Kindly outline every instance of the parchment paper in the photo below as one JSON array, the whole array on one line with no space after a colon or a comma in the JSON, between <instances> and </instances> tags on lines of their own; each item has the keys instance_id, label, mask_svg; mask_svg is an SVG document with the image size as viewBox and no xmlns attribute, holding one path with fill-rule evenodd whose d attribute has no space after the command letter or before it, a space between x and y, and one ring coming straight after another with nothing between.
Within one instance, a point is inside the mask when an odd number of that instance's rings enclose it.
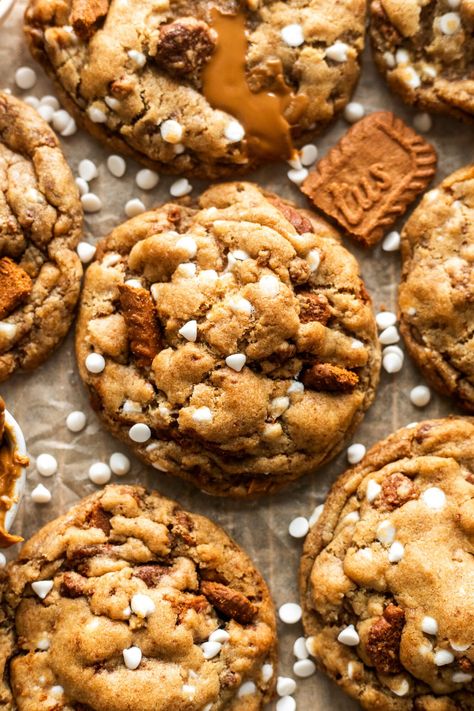
<instances>
[{"instance_id":1,"label":"parchment paper","mask_svg":"<svg viewBox=\"0 0 474 711\"><path fill-rule=\"evenodd\" d=\"M185 484L171 479L141 464L103 429L90 407L75 364L72 335L41 369L29 375L17 375L0 387L1 394L24 431L31 459L26 492L13 530L27 537L50 519L63 512L78 499L96 490L86 474L93 461L106 461L113 451L123 451L133 458L131 473L118 481L144 484L180 501L185 507L213 518L247 550L266 578L277 607L288 601L298 601L297 576L301 544L288 536L288 523L298 515L310 515L316 505L323 501L330 485L347 466L345 451L320 471L293 484L281 494L247 503L212 498ZM139 165L128 159L126 177L117 179L110 175L105 164L108 153L93 139L81 131L62 141L65 154L76 176L78 161L87 157L97 162L99 177L90 184L103 201L102 211L85 217L86 238L94 242L125 218L124 203L132 197L139 197L148 208L170 199L168 186L176 179L162 176L158 187L149 193L139 190L134 181ZM457 412L453 403L434 394L429 405L421 411L410 404L409 389L424 381L407 356L403 370L393 376L383 372L376 400L352 441L364 443L368 447L397 428L410 422ZM0 30L0 87L11 89L17 96L54 94L53 86L31 59L22 36L22 16L26 0L17 0L14 10ZM400 254L383 252L380 245L371 251L364 251L347 240L345 244L360 260L364 277L377 311L383 306L395 311ZM434 117L434 128L427 134L439 153L439 166L435 182L474 159L474 138L472 128L447 118ZM318 672L307 680L299 680L295 696L299 711L354 711L360 707ZM364 56L361 80L353 100L360 101L369 112L381 109L392 110L411 124L415 114L389 93L373 66L368 48ZM281 164L263 169L248 177L285 197L305 206L305 199L286 176L288 166ZM279 674L293 676L293 641L303 633L300 625L287 626L279 623L281 661ZM35 457L42 452L51 452L59 461L58 475L46 480L35 472ZM14 85L14 71L24 64L35 67L39 81L31 91L21 92ZM327 133L315 140L321 157L348 127L341 118ZM87 428L78 434L69 433L65 424L66 414L78 409L87 413ZM49 505L34 505L28 493L41 481L51 490L53 497ZM8 551L8 557L16 556L19 546ZM194 180L195 194L201 186Z\"/></svg>"}]
</instances>

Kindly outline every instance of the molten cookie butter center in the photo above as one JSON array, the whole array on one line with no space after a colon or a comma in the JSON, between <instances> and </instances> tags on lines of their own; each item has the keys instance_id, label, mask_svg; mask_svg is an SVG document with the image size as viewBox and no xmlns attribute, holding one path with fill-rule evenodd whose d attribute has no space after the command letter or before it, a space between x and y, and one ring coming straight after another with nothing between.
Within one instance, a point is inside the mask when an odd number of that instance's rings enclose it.
<instances>
[{"instance_id":1,"label":"molten cookie butter center","mask_svg":"<svg viewBox=\"0 0 474 711\"><path fill-rule=\"evenodd\" d=\"M7 547L24 539L11 535L5 530L5 518L7 512L15 502L15 494L14 496L15 485L21 474L21 468L27 464L27 460L18 453L16 446L16 441L13 432L5 422L4 417L4 404L0 398L0 547Z\"/></svg>"},{"instance_id":2,"label":"molten cookie butter center","mask_svg":"<svg viewBox=\"0 0 474 711\"><path fill-rule=\"evenodd\" d=\"M289 158L294 154L289 124L285 116L286 112L296 113L297 106L304 97L296 97L286 83L281 73L275 76L276 91L266 91L252 92L248 84L246 74L246 56L248 43L246 33L244 14L230 15L222 14L216 7L211 10L212 26L218 35L217 46L210 60L202 72L203 92L212 107L225 111L239 120L245 129L247 142L251 151L268 158Z\"/></svg>"}]
</instances>

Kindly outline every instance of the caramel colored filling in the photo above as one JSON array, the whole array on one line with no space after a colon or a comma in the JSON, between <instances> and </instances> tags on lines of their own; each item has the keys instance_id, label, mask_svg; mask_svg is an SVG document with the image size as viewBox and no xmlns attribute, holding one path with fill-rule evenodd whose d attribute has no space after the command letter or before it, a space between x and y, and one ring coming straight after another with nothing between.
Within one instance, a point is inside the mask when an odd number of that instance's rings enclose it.
<instances>
[{"instance_id":1,"label":"caramel colored filling","mask_svg":"<svg viewBox=\"0 0 474 711\"><path fill-rule=\"evenodd\" d=\"M212 107L222 110L235 117L242 125L246 132L245 138L251 152L273 159L290 158L294 152L289 124L285 116L293 116L303 97L296 96L287 85L281 72L275 78L278 89L274 92L252 92L249 87L245 71L247 47L247 40L244 14L224 15L215 7L211 11L213 29L217 32L218 38L216 49L203 71L202 79L204 95Z\"/></svg>"},{"instance_id":2,"label":"caramel colored filling","mask_svg":"<svg viewBox=\"0 0 474 711\"><path fill-rule=\"evenodd\" d=\"M3 440L0 443L0 547L7 547L23 540L21 537L10 535L5 528L5 518L8 511L16 501L14 493L16 483L21 474L22 467L27 464L27 460L17 452L15 439L12 431L5 424Z\"/></svg>"}]
</instances>

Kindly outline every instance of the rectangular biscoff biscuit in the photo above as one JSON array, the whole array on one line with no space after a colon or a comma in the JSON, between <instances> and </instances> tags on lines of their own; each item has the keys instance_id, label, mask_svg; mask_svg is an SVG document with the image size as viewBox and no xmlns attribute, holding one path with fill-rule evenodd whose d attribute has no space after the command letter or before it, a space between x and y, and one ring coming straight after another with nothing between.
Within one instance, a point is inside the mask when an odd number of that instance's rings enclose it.
<instances>
[{"instance_id":1,"label":"rectangular biscoff biscuit","mask_svg":"<svg viewBox=\"0 0 474 711\"><path fill-rule=\"evenodd\" d=\"M416 198L428 185L436 170L437 156L433 147L391 112L376 112L363 119L353 126L319 163L302 185L302 190L317 208L336 221L345 232L366 246L371 246L377 243L386 232Z\"/></svg>"},{"instance_id":2,"label":"rectangular biscoff biscuit","mask_svg":"<svg viewBox=\"0 0 474 711\"><path fill-rule=\"evenodd\" d=\"M18 265L8 257L4 257L0 259L0 319L4 318L14 311L16 307L27 298L31 291L32 287L32 282L30 276Z\"/></svg>"}]
</instances>

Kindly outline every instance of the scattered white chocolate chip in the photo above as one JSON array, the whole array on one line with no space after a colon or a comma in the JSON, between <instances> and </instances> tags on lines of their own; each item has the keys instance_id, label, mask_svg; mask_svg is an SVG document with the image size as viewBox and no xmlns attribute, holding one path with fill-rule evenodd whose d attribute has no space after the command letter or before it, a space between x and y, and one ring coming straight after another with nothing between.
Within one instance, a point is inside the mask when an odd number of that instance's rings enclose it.
<instances>
[{"instance_id":1,"label":"scattered white chocolate chip","mask_svg":"<svg viewBox=\"0 0 474 711\"><path fill-rule=\"evenodd\" d=\"M239 314L246 315L250 316L253 310L252 304L246 299L242 297L235 297L230 299L228 303L229 307L235 314Z\"/></svg>"},{"instance_id":2,"label":"scattered white chocolate chip","mask_svg":"<svg viewBox=\"0 0 474 711\"><path fill-rule=\"evenodd\" d=\"M90 106L87 110L87 114L90 119L93 123L105 123L107 120L107 116L103 110L96 106Z\"/></svg>"},{"instance_id":3,"label":"scattered white chocolate chip","mask_svg":"<svg viewBox=\"0 0 474 711\"><path fill-rule=\"evenodd\" d=\"M298 169L292 169L288 171L287 175L290 181L298 185L302 184L307 178L309 173L307 168L302 168Z\"/></svg>"},{"instance_id":4,"label":"scattered white chocolate chip","mask_svg":"<svg viewBox=\"0 0 474 711\"><path fill-rule=\"evenodd\" d=\"M300 157L302 166L311 166L316 162L318 154L318 150L315 144L306 144L301 148L300 153Z\"/></svg>"},{"instance_id":5,"label":"scattered white chocolate chip","mask_svg":"<svg viewBox=\"0 0 474 711\"><path fill-rule=\"evenodd\" d=\"M37 109L40 103L39 99L37 97L33 96L25 96L27 97L23 97L23 99L24 103L25 103L33 108Z\"/></svg>"},{"instance_id":6,"label":"scattered white chocolate chip","mask_svg":"<svg viewBox=\"0 0 474 711\"><path fill-rule=\"evenodd\" d=\"M302 610L299 604L289 602L281 605L278 611L279 616L281 621L287 624L295 624L301 620L302 614Z\"/></svg>"},{"instance_id":7,"label":"scattered white chocolate chip","mask_svg":"<svg viewBox=\"0 0 474 711\"><path fill-rule=\"evenodd\" d=\"M136 49L132 49L127 52L128 57L132 60L136 68L143 68L146 63L146 55Z\"/></svg>"},{"instance_id":8,"label":"scattered white chocolate chip","mask_svg":"<svg viewBox=\"0 0 474 711\"><path fill-rule=\"evenodd\" d=\"M398 251L400 247L401 238L399 232L395 231L390 231L385 237L382 242L382 249L387 252Z\"/></svg>"},{"instance_id":9,"label":"scattered white chocolate chip","mask_svg":"<svg viewBox=\"0 0 474 711\"><path fill-rule=\"evenodd\" d=\"M89 191L89 186L87 182L83 178L79 177L75 179L75 182L78 188L80 196L87 194Z\"/></svg>"},{"instance_id":10,"label":"scattered white chocolate chip","mask_svg":"<svg viewBox=\"0 0 474 711\"><path fill-rule=\"evenodd\" d=\"M286 44L291 47L297 47L303 44L305 42L303 28L300 24L294 23L286 26L282 28L281 33L281 37Z\"/></svg>"},{"instance_id":11,"label":"scattered white chocolate chip","mask_svg":"<svg viewBox=\"0 0 474 711\"><path fill-rule=\"evenodd\" d=\"M193 699L196 691L196 687L194 685L184 684L182 686L182 693L187 696L191 699Z\"/></svg>"},{"instance_id":12,"label":"scattered white chocolate chip","mask_svg":"<svg viewBox=\"0 0 474 711\"><path fill-rule=\"evenodd\" d=\"M400 697L407 695L410 689L410 687L409 683L406 679L402 679L398 685L391 685L390 688L393 693Z\"/></svg>"},{"instance_id":13,"label":"scattered white chocolate chip","mask_svg":"<svg viewBox=\"0 0 474 711\"><path fill-rule=\"evenodd\" d=\"M267 663L262 666L262 679L264 683L268 683L273 677L274 673L274 669L272 664L271 663Z\"/></svg>"},{"instance_id":14,"label":"scattered white chocolate chip","mask_svg":"<svg viewBox=\"0 0 474 711\"><path fill-rule=\"evenodd\" d=\"M179 329L178 333L189 342L196 342L197 338L198 331L197 324L196 320L192 320L187 322Z\"/></svg>"},{"instance_id":15,"label":"scattered white chocolate chip","mask_svg":"<svg viewBox=\"0 0 474 711\"><path fill-rule=\"evenodd\" d=\"M374 480L370 479L367 484L366 495L367 501L371 503L379 494L381 490L381 486Z\"/></svg>"},{"instance_id":16,"label":"scattered white chocolate chip","mask_svg":"<svg viewBox=\"0 0 474 711\"><path fill-rule=\"evenodd\" d=\"M401 561L404 555L404 548L403 544L398 541L394 541L390 547L388 554L388 558L390 563L397 563Z\"/></svg>"},{"instance_id":17,"label":"scattered white chocolate chip","mask_svg":"<svg viewBox=\"0 0 474 711\"><path fill-rule=\"evenodd\" d=\"M81 201L83 208L86 213L96 213L102 209L102 202L100 198L93 192L89 192L81 196Z\"/></svg>"},{"instance_id":18,"label":"scattered white chocolate chip","mask_svg":"<svg viewBox=\"0 0 474 711\"><path fill-rule=\"evenodd\" d=\"M124 210L127 217L131 218L136 216L144 212L146 208L143 202L137 198L133 198L126 202Z\"/></svg>"},{"instance_id":19,"label":"scattered white chocolate chip","mask_svg":"<svg viewBox=\"0 0 474 711\"><path fill-rule=\"evenodd\" d=\"M419 385L414 387L410 392L409 398L413 405L421 408L426 406L430 402L431 398L431 391L427 386L423 385Z\"/></svg>"},{"instance_id":20,"label":"scattered white chocolate chip","mask_svg":"<svg viewBox=\"0 0 474 711\"><path fill-rule=\"evenodd\" d=\"M394 326L389 326L382 331L379 336L379 340L382 345L390 345L396 343L400 341L400 337L397 328Z\"/></svg>"},{"instance_id":21,"label":"scattered white chocolate chip","mask_svg":"<svg viewBox=\"0 0 474 711\"><path fill-rule=\"evenodd\" d=\"M99 462L94 462L89 468L88 474L89 478L94 484L99 485L103 485L109 482L111 477L111 472L110 468L107 463Z\"/></svg>"},{"instance_id":22,"label":"scattered white chocolate chip","mask_svg":"<svg viewBox=\"0 0 474 711\"><path fill-rule=\"evenodd\" d=\"M45 504L50 502L52 497L51 493L43 484L39 484L31 491L31 498L34 503L41 504Z\"/></svg>"},{"instance_id":23,"label":"scattered white chocolate chip","mask_svg":"<svg viewBox=\"0 0 474 711\"><path fill-rule=\"evenodd\" d=\"M69 121L64 129L60 131L60 135L63 137L68 137L75 134L77 130L77 126L75 121L71 116L69 120Z\"/></svg>"},{"instance_id":24,"label":"scattered white chocolate chip","mask_svg":"<svg viewBox=\"0 0 474 711\"><path fill-rule=\"evenodd\" d=\"M269 298L273 298L277 296L280 290L280 283L277 277L273 275L265 275L260 278L259 283L259 287L264 296Z\"/></svg>"},{"instance_id":25,"label":"scattered white chocolate chip","mask_svg":"<svg viewBox=\"0 0 474 711\"><path fill-rule=\"evenodd\" d=\"M80 411L73 411L66 417L66 425L68 429L72 432L76 433L82 431L86 424L86 416L84 412Z\"/></svg>"},{"instance_id":26,"label":"scattered white chocolate chip","mask_svg":"<svg viewBox=\"0 0 474 711\"><path fill-rule=\"evenodd\" d=\"M132 596L130 604L131 609L136 615L140 617L145 618L149 616L154 613L156 608L153 600L147 594L137 593Z\"/></svg>"},{"instance_id":27,"label":"scattered white chocolate chip","mask_svg":"<svg viewBox=\"0 0 474 711\"><path fill-rule=\"evenodd\" d=\"M421 629L425 634L432 635L437 635L438 631L438 623L433 617L429 616L424 616L421 622Z\"/></svg>"},{"instance_id":28,"label":"scattered white chocolate chip","mask_svg":"<svg viewBox=\"0 0 474 711\"><path fill-rule=\"evenodd\" d=\"M113 97L109 96L105 96L104 100L106 104L112 111L116 112L120 109L121 103L119 100Z\"/></svg>"},{"instance_id":29,"label":"scattered white chocolate chip","mask_svg":"<svg viewBox=\"0 0 474 711\"><path fill-rule=\"evenodd\" d=\"M138 289L142 288L142 284L140 280L138 279L128 279L123 283L127 286L131 288Z\"/></svg>"},{"instance_id":30,"label":"scattered white chocolate chip","mask_svg":"<svg viewBox=\"0 0 474 711\"><path fill-rule=\"evenodd\" d=\"M319 504L321 505L316 506L313 512L309 518L309 527L312 528L318 521L321 516L322 513L324 508L324 504Z\"/></svg>"},{"instance_id":31,"label":"scattered white chocolate chip","mask_svg":"<svg viewBox=\"0 0 474 711\"><path fill-rule=\"evenodd\" d=\"M354 443L347 448L347 458L350 464L354 464L358 463L362 460L366 453L366 448L363 444L359 443Z\"/></svg>"},{"instance_id":32,"label":"scattered white chocolate chip","mask_svg":"<svg viewBox=\"0 0 474 711\"><path fill-rule=\"evenodd\" d=\"M423 133L429 132L431 130L433 123L431 116L425 112L421 112L423 113L418 113L414 116L413 123L415 129L420 132Z\"/></svg>"},{"instance_id":33,"label":"scattered white chocolate chip","mask_svg":"<svg viewBox=\"0 0 474 711\"><path fill-rule=\"evenodd\" d=\"M471 646L470 643L464 644L455 643L451 641L450 640L450 645L454 651L464 652L465 651Z\"/></svg>"},{"instance_id":34,"label":"scattered white chocolate chip","mask_svg":"<svg viewBox=\"0 0 474 711\"><path fill-rule=\"evenodd\" d=\"M46 105L41 105L40 103L40 105L37 109L38 114L48 123L52 122L53 117L55 112L54 113L54 109L50 106Z\"/></svg>"},{"instance_id":35,"label":"scattered white chocolate chip","mask_svg":"<svg viewBox=\"0 0 474 711\"><path fill-rule=\"evenodd\" d=\"M461 27L461 18L458 12L449 12L442 15L439 19L439 27L442 33L446 35L452 35L456 33Z\"/></svg>"},{"instance_id":36,"label":"scattered white chocolate chip","mask_svg":"<svg viewBox=\"0 0 474 711\"><path fill-rule=\"evenodd\" d=\"M240 687L237 693L237 697L240 698L256 693L257 688L254 682L250 681L245 681Z\"/></svg>"},{"instance_id":37,"label":"scattered white chocolate chip","mask_svg":"<svg viewBox=\"0 0 474 711\"><path fill-rule=\"evenodd\" d=\"M276 704L276 711L296 711L296 703L292 696L287 695L279 699Z\"/></svg>"},{"instance_id":38,"label":"scattered white chocolate chip","mask_svg":"<svg viewBox=\"0 0 474 711\"><path fill-rule=\"evenodd\" d=\"M184 235L177 240L176 245L177 249L184 249L187 253L188 257L191 258L195 257L197 253L197 244L194 238L188 235Z\"/></svg>"},{"instance_id":39,"label":"scattered white chocolate chip","mask_svg":"<svg viewBox=\"0 0 474 711\"><path fill-rule=\"evenodd\" d=\"M276 689L279 696L283 697L288 696L292 694L296 691L297 685L294 679L289 677L285 677L279 676L277 680L277 685Z\"/></svg>"},{"instance_id":40,"label":"scattered white chocolate chip","mask_svg":"<svg viewBox=\"0 0 474 711\"><path fill-rule=\"evenodd\" d=\"M304 392L305 388L303 383L295 380L293 380L287 390L287 394L297 393L301 393Z\"/></svg>"},{"instance_id":41,"label":"scattered white chocolate chip","mask_svg":"<svg viewBox=\"0 0 474 711\"><path fill-rule=\"evenodd\" d=\"M386 545L390 545L394 542L395 538L396 531L395 527L390 520L383 520L378 526L376 532L376 537L382 544Z\"/></svg>"},{"instance_id":42,"label":"scattered white chocolate chip","mask_svg":"<svg viewBox=\"0 0 474 711\"><path fill-rule=\"evenodd\" d=\"M129 432L129 436L132 441L139 443L143 443L147 441L151 438L151 432L150 428L147 424L143 423L136 423L130 428Z\"/></svg>"},{"instance_id":43,"label":"scattered white chocolate chip","mask_svg":"<svg viewBox=\"0 0 474 711\"><path fill-rule=\"evenodd\" d=\"M192 417L193 420L198 423L210 423L213 419L213 415L210 409L206 405L198 408L193 412Z\"/></svg>"},{"instance_id":44,"label":"scattered white chocolate chip","mask_svg":"<svg viewBox=\"0 0 474 711\"><path fill-rule=\"evenodd\" d=\"M97 353L90 353L85 360L85 367L90 373L97 374L101 373L105 367L105 359L101 354Z\"/></svg>"},{"instance_id":45,"label":"scattered white chocolate chip","mask_svg":"<svg viewBox=\"0 0 474 711\"><path fill-rule=\"evenodd\" d=\"M151 190L157 186L159 181L159 175L155 171L144 168L137 172L135 180L138 187L143 190Z\"/></svg>"},{"instance_id":46,"label":"scattered white chocolate chip","mask_svg":"<svg viewBox=\"0 0 474 711\"><path fill-rule=\"evenodd\" d=\"M36 468L39 474L44 477L51 477L57 472L58 468L58 463L55 457L48 453L41 453L36 460Z\"/></svg>"},{"instance_id":47,"label":"scattered white chocolate chip","mask_svg":"<svg viewBox=\"0 0 474 711\"><path fill-rule=\"evenodd\" d=\"M427 507L433 510L438 511L444 507L446 503L446 496L443 490L437 487L430 487L422 493L421 498Z\"/></svg>"},{"instance_id":48,"label":"scattered white chocolate chip","mask_svg":"<svg viewBox=\"0 0 474 711\"><path fill-rule=\"evenodd\" d=\"M26 66L22 66L17 69L14 76L16 85L22 90L26 90L31 89L35 85L37 80L37 76L35 70L31 68Z\"/></svg>"},{"instance_id":49,"label":"scattered white chocolate chip","mask_svg":"<svg viewBox=\"0 0 474 711\"><path fill-rule=\"evenodd\" d=\"M440 649L435 651L434 658L434 662L436 666L444 666L450 664L454 661L454 655L448 650L444 649Z\"/></svg>"},{"instance_id":50,"label":"scattered white chocolate chip","mask_svg":"<svg viewBox=\"0 0 474 711\"><path fill-rule=\"evenodd\" d=\"M130 460L127 456L120 452L115 452L110 456L109 461L109 465L113 473L118 476L124 476L129 473L131 466Z\"/></svg>"},{"instance_id":51,"label":"scattered white chocolate chip","mask_svg":"<svg viewBox=\"0 0 474 711\"><path fill-rule=\"evenodd\" d=\"M31 584L31 586L36 595L41 599L45 599L52 589L54 584L53 580L39 580L41 581L36 581Z\"/></svg>"},{"instance_id":52,"label":"scattered white chocolate chip","mask_svg":"<svg viewBox=\"0 0 474 711\"><path fill-rule=\"evenodd\" d=\"M382 331L391 326L395 326L397 319L396 314L392 312L388 311L382 311L377 313L375 318L378 328Z\"/></svg>"},{"instance_id":53,"label":"scattered white chocolate chip","mask_svg":"<svg viewBox=\"0 0 474 711\"><path fill-rule=\"evenodd\" d=\"M310 272L315 272L319 268L321 257L319 250L313 248L308 254L306 258L310 268Z\"/></svg>"},{"instance_id":54,"label":"scattered white chocolate chip","mask_svg":"<svg viewBox=\"0 0 474 711\"><path fill-rule=\"evenodd\" d=\"M241 123L236 120L231 120L227 125L224 130L224 135L227 140L232 143L239 142L244 138L245 134L245 130Z\"/></svg>"},{"instance_id":55,"label":"scattered white chocolate chip","mask_svg":"<svg viewBox=\"0 0 474 711\"><path fill-rule=\"evenodd\" d=\"M62 135L63 133L68 127L71 121L73 120L69 113L63 109L59 109L54 112L52 118L52 124L54 129Z\"/></svg>"},{"instance_id":56,"label":"scattered white chocolate chip","mask_svg":"<svg viewBox=\"0 0 474 711\"><path fill-rule=\"evenodd\" d=\"M76 249L79 258L82 263L88 263L92 260L95 255L96 251L96 247L90 243L82 241L78 245Z\"/></svg>"},{"instance_id":57,"label":"scattered white chocolate chip","mask_svg":"<svg viewBox=\"0 0 474 711\"><path fill-rule=\"evenodd\" d=\"M141 662L142 658L142 653L140 648L135 646L130 647L130 648L123 650L123 657L125 665L129 670L136 670L139 666Z\"/></svg>"},{"instance_id":58,"label":"scattered white chocolate chip","mask_svg":"<svg viewBox=\"0 0 474 711\"><path fill-rule=\"evenodd\" d=\"M226 357L225 361L228 367L232 369L237 372L241 372L246 362L246 356L241 353L236 353Z\"/></svg>"},{"instance_id":59,"label":"scattered white chocolate chip","mask_svg":"<svg viewBox=\"0 0 474 711\"><path fill-rule=\"evenodd\" d=\"M350 646L356 646L360 643L360 638L354 626L355 625L349 625L340 632L337 638L339 642L345 645Z\"/></svg>"},{"instance_id":60,"label":"scattered white chocolate chip","mask_svg":"<svg viewBox=\"0 0 474 711\"><path fill-rule=\"evenodd\" d=\"M114 177L121 178L125 174L126 170L126 162L120 155L113 154L108 157L107 162L107 167L109 171Z\"/></svg>"},{"instance_id":61,"label":"scattered white chocolate chip","mask_svg":"<svg viewBox=\"0 0 474 711\"><path fill-rule=\"evenodd\" d=\"M186 178L181 178L174 182L173 182L170 188L170 194L174 197L182 197L188 194L193 190L192 186Z\"/></svg>"},{"instance_id":62,"label":"scattered white chocolate chip","mask_svg":"<svg viewBox=\"0 0 474 711\"><path fill-rule=\"evenodd\" d=\"M306 641L305 637L300 637L294 642L293 649L293 654L298 660L306 659L310 656L306 645Z\"/></svg>"},{"instance_id":63,"label":"scattered white chocolate chip","mask_svg":"<svg viewBox=\"0 0 474 711\"><path fill-rule=\"evenodd\" d=\"M79 162L78 169L79 176L84 180L88 182L98 177L98 171L96 166L94 162L88 159L84 159Z\"/></svg>"},{"instance_id":64,"label":"scattered white chocolate chip","mask_svg":"<svg viewBox=\"0 0 474 711\"><path fill-rule=\"evenodd\" d=\"M399 354L389 352L383 356L382 363L384 369L387 373L391 374L399 372L402 369L404 360Z\"/></svg>"},{"instance_id":65,"label":"scattered white chocolate chip","mask_svg":"<svg viewBox=\"0 0 474 711\"><path fill-rule=\"evenodd\" d=\"M325 51L325 56L331 60L342 63L348 61L348 55L349 45L339 40L337 40L334 44L328 47Z\"/></svg>"},{"instance_id":66,"label":"scattered white chocolate chip","mask_svg":"<svg viewBox=\"0 0 474 711\"><path fill-rule=\"evenodd\" d=\"M296 539L302 538L306 536L309 530L309 521L304 517L300 516L292 520L289 525L289 535Z\"/></svg>"},{"instance_id":67,"label":"scattered white chocolate chip","mask_svg":"<svg viewBox=\"0 0 474 711\"><path fill-rule=\"evenodd\" d=\"M188 278L192 278L196 275L197 269L196 265L191 262L186 262L188 263L183 263L178 266L175 273L183 277Z\"/></svg>"},{"instance_id":68,"label":"scattered white chocolate chip","mask_svg":"<svg viewBox=\"0 0 474 711\"><path fill-rule=\"evenodd\" d=\"M350 123L355 123L364 117L365 113L365 108L361 103L357 102L349 102L346 106L344 110L344 118Z\"/></svg>"},{"instance_id":69,"label":"scattered white chocolate chip","mask_svg":"<svg viewBox=\"0 0 474 711\"><path fill-rule=\"evenodd\" d=\"M64 693L64 688L60 685L56 685L51 687L50 692L53 696L57 697L61 697Z\"/></svg>"},{"instance_id":70,"label":"scattered white chocolate chip","mask_svg":"<svg viewBox=\"0 0 474 711\"><path fill-rule=\"evenodd\" d=\"M183 137L183 127L177 120L169 119L160 124L160 132L161 136L165 142L173 144L179 144Z\"/></svg>"},{"instance_id":71,"label":"scattered white chocolate chip","mask_svg":"<svg viewBox=\"0 0 474 711\"><path fill-rule=\"evenodd\" d=\"M221 644L221 645L227 642L230 638L230 634L224 629L218 628L209 636L209 642L217 642Z\"/></svg>"},{"instance_id":72,"label":"scattered white chocolate chip","mask_svg":"<svg viewBox=\"0 0 474 711\"><path fill-rule=\"evenodd\" d=\"M306 678L310 676L315 673L316 669L315 663L309 659L298 660L293 666L293 671L295 675L301 678Z\"/></svg>"},{"instance_id":73,"label":"scattered white chocolate chip","mask_svg":"<svg viewBox=\"0 0 474 711\"><path fill-rule=\"evenodd\" d=\"M47 105L51 107L55 111L59 110L60 106L60 104L58 100L55 96L51 95L44 95L40 100L40 105Z\"/></svg>"},{"instance_id":74,"label":"scattered white chocolate chip","mask_svg":"<svg viewBox=\"0 0 474 711\"><path fill-rule=\"evenodd\" d=\"M201 648L205 659L208 660L212 659L220 653L222 646L222 644L216 641L208 641L201 644Z\"/></svg>"}]
</instances>

